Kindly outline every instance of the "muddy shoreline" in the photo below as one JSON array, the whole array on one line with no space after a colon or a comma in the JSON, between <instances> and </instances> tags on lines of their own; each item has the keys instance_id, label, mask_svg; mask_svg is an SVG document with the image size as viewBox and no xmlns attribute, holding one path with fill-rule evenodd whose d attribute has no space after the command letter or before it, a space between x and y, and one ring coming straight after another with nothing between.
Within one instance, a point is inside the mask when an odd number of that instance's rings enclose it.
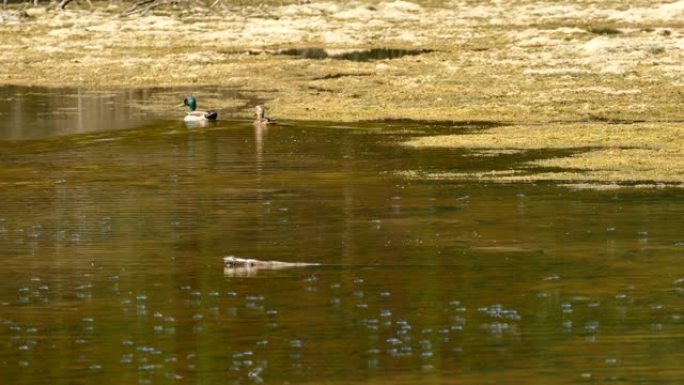
<instances>
[{"instance_id":1,"label":"muddy shoreline","mask_svg":"<svg viewBox=\"0 0 684 385\"><path fill-rule=\"evenodd\" d=\"M95 3L95 10L78 3L62 14L43 7L4 11L0 31L0 84L97 89L164 87L225 87L266 102L272 116L283 119L345 121L404 119L442 121L503 121L528 128L551 122L584 126L597 133L614 122L636 122L612 146L625 149L630 142L639 141L637 163L644 157L656 159L648 177L636 167L624 166L637 176L614 176L606 158L593 153L590 157L580 155L552 164L557 167L583 171L571 181L599 180L610 184L624 180L684 183L684 175L672 169L662 176L657 172L660 161L676 165L682 157L678 128L684 120L684 59L684 1L636 1L627 6L618 1L549 2L519 0L500 5L477 1L401 1L283 3L260 7L240 5L217 10L160 8L153 13L118 18L125 5ZM665 152L658 143L637 140L644 133L675 132ZM496 151L526 150L491 135L475 139L487 140L486 148ZM427 139L419 145L468 147L457 141ZM162 113L172 113L176 100L160 100L153 108ZM236 101L213 98L207 108L233 107ZM540 141L533 129L518 130L523 142ZM579 133L570 143L577 147L591 147ZM541 147L556 148L552 134ZM252 111L243 109L235 117L247 117Z\"/></svg>"}]
</instances>

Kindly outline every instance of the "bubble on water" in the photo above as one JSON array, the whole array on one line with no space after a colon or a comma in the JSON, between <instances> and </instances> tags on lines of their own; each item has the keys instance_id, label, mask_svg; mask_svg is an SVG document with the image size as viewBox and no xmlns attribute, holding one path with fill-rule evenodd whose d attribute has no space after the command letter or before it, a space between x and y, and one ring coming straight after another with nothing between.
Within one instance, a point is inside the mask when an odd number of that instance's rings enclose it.
<instances>
[{"instance_id":1,"label":"bubble on water","mask_svg":"<svg viewBox=\"0 0 684 385\"><path fill-rule=\"evenodd\" d=\"M196 314L192 316L192 319L196 321L199 321L203 319L205 317L201 314Z\"/></svg>"},{"instance_id":2,"label":"bubble on water","mask_svg":"<svg viewBox=\"0 0 684 385\"><path fill-rule=\"evenodd\" d=\"M364 303L359 303L355 305L357 306L355 307L360 308L368 308L368 304Z\"/></svg>"},{"instance_id":3,"label":"bubble on water","mask_svg":"<svg viewBox=\"0 0 684 385\"><path fill-rule=\"evenodd\" d=\"M585 329L592 332L597 330L599 328L600 324L598 321L590 321L585 324Z\"/></svg>"},{"instance_id":4,"label":"bubble on water","mask_svg":"<svg viewBox=\"0 0 684 385\"><path fill-rule=\"evenodd\" d=\"M263 368L259 367L255 367L255 368L249 371L248 376L249 379L257 383L259 383L263 382L263 380L260 376L263 371Z\"/></svg>"},{"instance_id":5,"label":"bubble on water","mask_svg":"<svg viewBox=\"0 0 684 385\"><path fill-rule=\"evenodd\" d=\"M20 360L18 363L19 366L22 367L27 367L29 366L29 362L24 360Z\"/></svg>"},{"instance_id":6,"label":"bubble on water","mask_svg":"<svg viewBox=\"0 0 684 385\"><path fill-rule=\"evenodd\" d=\"M520 320L521 318L517 311L512 309L508 309L504 308L501 304L496 304L489 307L482 307L477 310L484 313L493 318L502 318L512 320Z\"/></svg>"},{"instance_id":7,"label":"bubble on water","mask_svg":"<svg viewBox=\"0 0 684 385\"><path fill-rule=\"evenodd\" d=\"M265 346L269 344L269 341L267 340L260 340L256 342L256 345L261 346Z\"/></svg>"},{"instance_id":8,"label":"bubble on water","mask_svg":"<svg viewBox=\"0 0 684 385\"><path fill-rule=\"evenodd\" d=\"M133 362L133 354L127 353L128 354L123 354L119 361L122 364L129 364Z\"/></svg>"},{"instance_id":9,"label":"bubble on water","mask_svg":"<svg viewBox=\"0 0 684 385\"><path fill-rule=\"evenodd\" d=\"M301 340L295 339L290 341L290 346L294 348L301 348L303 346L303 342Z\"/></svg>"},{"instance_id":10,"label":"bubble on water","mask_svg":"<svg viewBox=\"0 0 684 385\"><path fill-rule=\"evenodd\" d=\"M312 275L308 275L304 280L307 282L315 282L319 280L319 278L314 274L310 274Z\"/></svg>"},{"instance_id":11,"label":"bubble on water","mask_svg":"<svg viewBox=\"0 0 684 385\"><path fill-rule=\"evenodd\" d=\"M382 317L386 317L384 318L390 317L392 316L392 312L389 310L381 310L380 315Z\"/></svg>"},{"instance_id":12,"label":"bubble on water","mask_svg":"<svg viewBox=\"0 0 684 385\"><path fill-rule=\"evenodd\" d=\"M102 366L99 364L93 364L89 366L89 369L94 371L98 371L102 370Z\"/></svg>"},{"instance_id":13,"label":"bubble on water","mask_svg":"<svg viewBox=\"0 0 684 385\"><path fill-rule=\"evenodd\" d=\"M138 346L136 350L142 353L146 353L151 354L156 352L156 350L154 347L150 346Z\"/></svg>"},{"instance_id":14,"label":"bubble on water","mask_svg":"<svg viewBox=\"0 0 684 385\"><path fill-rule=\"evenodd\" d=\"M493 323L488 323L482 324L482 327L487 330L491 333L497 335L503 334L511 329L511 325L507 323L503 322L497 322Z\"/></svg>"},{"instance_id":15,"label":"bubble on water","mask_svg":"<svg viewBox=\"0 0 684 385\"><path fill-rule=\"evenodd\" d=\"M391 293L390 292L384 291L379 293L380 297L384 297L386 298L391 296Z\"/></svg>"}]
</instances>

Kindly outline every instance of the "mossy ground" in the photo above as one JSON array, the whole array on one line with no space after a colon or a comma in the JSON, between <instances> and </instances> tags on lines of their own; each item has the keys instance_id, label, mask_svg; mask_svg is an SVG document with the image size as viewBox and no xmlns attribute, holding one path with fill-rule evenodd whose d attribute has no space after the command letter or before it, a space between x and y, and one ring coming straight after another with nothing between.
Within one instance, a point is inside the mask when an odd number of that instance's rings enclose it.
<instances>
[{"instance_id":1,"label":"mossy ground","mask_svg":"<svg viewBox=\"0 0 684 385\"><path fill-rule=\"evenodd\" d=\"M412 145L474 147L493 150L525 149L526 143L535 143L536 148L592 147L591 151L570 157L525 165L563 168L572 174L526 172L526 180L596 180L606 183L645 181L675 183L684 182L684 177L675 170L661 171L658 164L679 165L682 155L670 140L679 133L684 97L684 1L581 1L516 0L498 6L487 1L397 1L317 2L302 5L291 2L271 2L261 7L230 2L214 9L177 7L157 9L155 13L118 18L128 4L107 3L88 10L85 3L63 13L28 8L21 18L5 17L0 29L0 84L83 87L88 88L130 88L168 86L220 86L266 98L272 116L286 119L352 121L394 118L469 121L478 120L511 122L515 128L495 129L472 140L425 139ZM331 50L361 50L375 48L428 49L435 50L421 55L365 62L331 59L306 59L276 54L281 49L319 47ZM641 125L626 126L608 147L580 135L605 135L609 121L644 121L651 139L645 139ZM213 109L235 104L234 100L211 99ZM570 137L563 145L552 142L553 132ZM650 173L637 165L645 158L650 165ZM572 122L575 128L550 122ZM611 159L625 160L618 168ZM500 181L523 180L497 177Z\"/></svg>"}]
</instances>

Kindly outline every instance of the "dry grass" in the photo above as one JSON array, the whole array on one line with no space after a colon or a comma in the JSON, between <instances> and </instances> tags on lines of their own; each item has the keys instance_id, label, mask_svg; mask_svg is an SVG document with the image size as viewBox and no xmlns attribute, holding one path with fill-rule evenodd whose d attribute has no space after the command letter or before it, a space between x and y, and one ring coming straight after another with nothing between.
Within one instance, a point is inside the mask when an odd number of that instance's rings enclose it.
<instances>
[{"instance_id":1,"label":"dry grass","mask_svg":"<svg viewBox=\"0 0 684 385\"><path fill-rule=\"evenodd\" d=\"M537 160L521 163L508 170L483 173L433 173L429 174L409 173L404 175L414 178L445 179L474 179L505 183L548 181L591 183L600 189L609 186L656 186L664 184L683 187L684 180L684 125L676 123L592 124L572 124L522 125L499 127L475 134L424 137L407 142L407 146L475 149L477 154L483 149L494 149L499 151L514 150L583 149L580 153L565 157ZM559 171L543 171L554 168Z\"/></svg>"}]
</instances>

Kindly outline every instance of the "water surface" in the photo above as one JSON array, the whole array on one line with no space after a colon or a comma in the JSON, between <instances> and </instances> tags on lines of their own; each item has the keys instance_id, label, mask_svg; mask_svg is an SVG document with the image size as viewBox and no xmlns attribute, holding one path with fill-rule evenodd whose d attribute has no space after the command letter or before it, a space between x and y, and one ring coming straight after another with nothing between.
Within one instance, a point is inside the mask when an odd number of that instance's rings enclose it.
<instances>
[{"instance_id":1,"label":"water surface","mask_svg":"<svg viewBox=\"0 0 684 385\"><path fill-rule=\"evenodd\" d=\"M684 291L682 193L676 190L599 192L579 192L547 185L487 185L475 182L408 181L394 175L395 170L488 170L544 153L471 159L465 151L412 150L395 145L411 136L481 129L476 125L439 125L405 122L349 124L287 122L282 126L259 130L247 122L224 120L206 127L188 128L180 121L142 115L142 126L135 117L101 131L108 114L81 127L75 122L59 124L39 140L0 141L0 379L7 384L248 384L252 383L479 384L573 384L577 383L676 384L684 382ZM323 263L329 266L239 274L223 270L222 257L229 254L241 257ZM0 115L3 133L26 132L29 126L8 111ZM24 94L46 117L55 114L55 106L38 104L41 97Z\"/></svg>"}]
</instances>

